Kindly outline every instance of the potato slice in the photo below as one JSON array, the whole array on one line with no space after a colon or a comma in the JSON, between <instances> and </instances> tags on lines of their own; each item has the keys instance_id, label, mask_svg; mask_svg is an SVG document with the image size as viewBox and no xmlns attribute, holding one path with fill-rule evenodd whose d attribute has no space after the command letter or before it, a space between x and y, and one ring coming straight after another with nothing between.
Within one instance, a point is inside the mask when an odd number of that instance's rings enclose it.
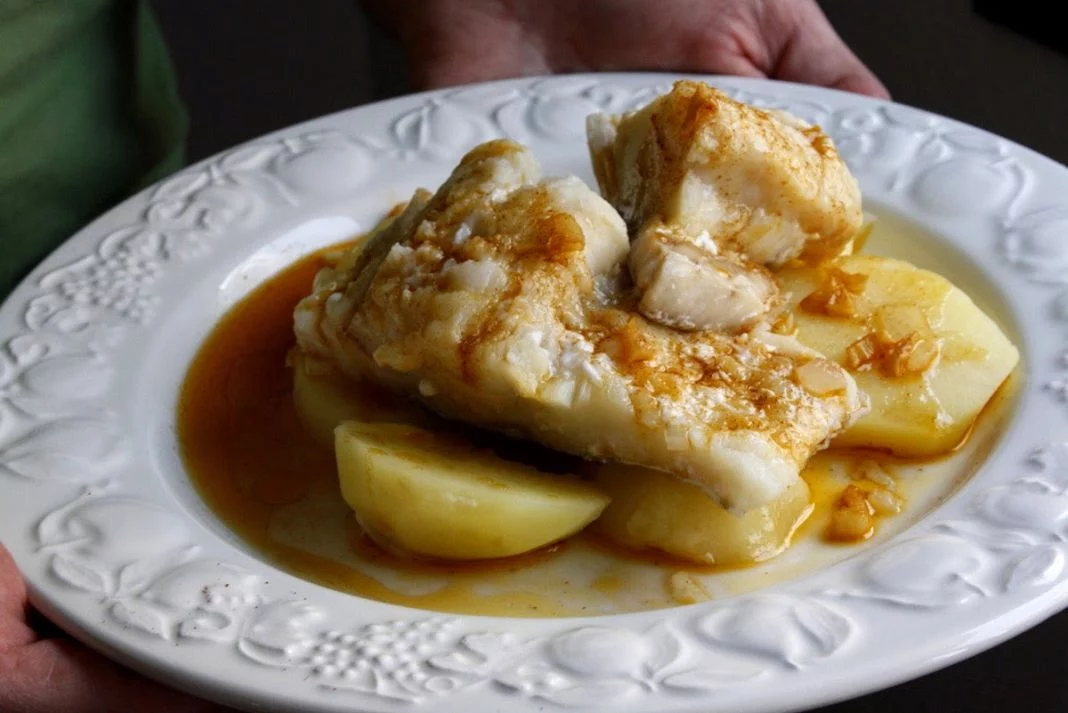
<instances>
[{"instance_id":1,"label":"potato slice","mask_svg":"<svg viewBox=\"0 0 1068 713\"><path fill-rule=\"evenodd\" d=\"M703 564L735 565L762 561L781 553L788 545L793 532L808 516L812 509L808 487L803 480L797 480L775 501L737 516L724 509L697 486L682 481L668 474L639 467L609 464L596 467L593 481L613 499L592 529L625 546L638 550L652 549L662 551L679 558Z\"/></svg>"},{"instance_id":2,"label":"potato slice","mask_svg":"<svg viewBox=\"0 0 1068 713\"><path fill-rule=\"evenodd\" d=\"M512 556L548 545L578 533L601 513L610 499L593 485L569 477L550 475L477 449L463 441L408 425L347 422L336 429L336 451L342 494L354 511L359 524L372 539L391 550L435 558L459 560L491 559Z\"/></svg>"},{"instance_id":3,"label":"potato slice","mask_svg":"<svg viewBox=\"0 0 1068 713\"><path fill-rule=\"evenodd\" d=\"M425 418L419 408L396 397L354 382L337 372L328 362L295 351L289 356L293 374L293 400L300 421L311 436L326 448L334 448L334 430L342 421L353 420L372 422L422 423Z\"/></svg>"},{"instance_id":4,"label":"potato slice","mask_svg":"<svg viewBox=\"0 0 1068 713\"><path fill-rule=\"evenodd\" d=\"M791 294L790 304L799 341L840 363L853 373L859 387L871 397L872 411L835 439L835 445L887 449L906 457L928 457L948 453L962 441L979 413L1018 363L1019 353L995 322L944 277L899 260L875 256L856 255L837 259L822 268L790 268L778 273L784 291Z\"/></svg>"}]
</instances>

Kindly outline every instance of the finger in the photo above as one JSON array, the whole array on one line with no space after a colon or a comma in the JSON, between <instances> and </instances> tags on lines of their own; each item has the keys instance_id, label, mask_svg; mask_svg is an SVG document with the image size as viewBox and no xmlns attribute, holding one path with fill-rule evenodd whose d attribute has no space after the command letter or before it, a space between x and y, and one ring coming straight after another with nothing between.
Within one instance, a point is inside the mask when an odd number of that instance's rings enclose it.
<instances>
[{"instance_id":1,"label":"finger","mask_svg":"<svg viewBox=\"0 0 1068 713\"><path fill-rule=\"evenodd\" d=\"M761 69L746 56L730 52L722 52L715 49L706 49L685 63L680 69L683 71L702 72L721 75L757 78L765 78L769 75Z\"/></svg>"},{"instance_id":2,"label":"finger","mask_svg":"<svg viewBox=\"0 0 1068 713\"><path fill-rule=\"evenodd\" d=\"M862 65L862 72L843 76L830 86L846 91L870 96L881 99L890 99L891 95L888 90L878 79L875 75Z\"/></svg>"},{"instance_id":3,"label":"finger","mask_svg":"<svg viewBox=\"0 0 1068 713\"><path fill-rule=\"evenodd\" d=\"M169 713L224 713L225 708L166 688L117 665L70 640L53 639L35 643L16 652L0 653L0 710L13 713L112 713L116 711L159 711Z\"/></svg>"},{"instance_id":4,"label":"finger","mask_svg":"<svg viewBox=\"0 0 1068 713\"><path fill-rule=\"evenodd\" d=\"M796 13L791 34L771 75L781 79L835 88L885 99L891 98L889 92L878 79L842 41L815 2L798 2L794 7Z\"/></svg>"},{"instance_id":5,"label":"finger","mask_svg":"<svg viewBox=\"0 0 1068 713\"><path fill-rule=\"evenodd\" d=\"M7 611L24 607L27 600L27 595L25 585L21 576L10 553L4 545L0 542L0 611Z\"/></svg>"},{"instance_id":6,"label":"finger","mask_svg":"<svg viewBox=\"0 0 1068 713\"><path fill-rule=\"evenodd\" d=\"M440 52L425 52L413 55L411 63L411 73L414 86L419 89L434 89L516 77L550 74L548 66L537 56L527 59L502 53L497 56L481 55L473 58L467 50L451 50Z\"/></svg>"},{"instance_id":7,"label":"finger","mask_svg":"<svg viewBox=\"0 0 1068 713\"><path fill-rule=\"evenodd\" d=\"M27 595L25 584L15 565L14 561L7 549L0 543L0 653L31 643L37 638L26 620L28 610Z\"/></svg>"},{"instance_id":8,"label":"finger","mask_svg":"<svg viewBox=\"0 0 1068 713\"><path fill-rule=\"evenodd\" d=\"M418 14L418 20L405 25L403 34L413 80L419 88L429 89L505 78L549 73L550 69L540 48L536 46L518 18L500 8L499 3L482 1L462 3L446 2L427 3Z\"/></svg>"}]
</instances>

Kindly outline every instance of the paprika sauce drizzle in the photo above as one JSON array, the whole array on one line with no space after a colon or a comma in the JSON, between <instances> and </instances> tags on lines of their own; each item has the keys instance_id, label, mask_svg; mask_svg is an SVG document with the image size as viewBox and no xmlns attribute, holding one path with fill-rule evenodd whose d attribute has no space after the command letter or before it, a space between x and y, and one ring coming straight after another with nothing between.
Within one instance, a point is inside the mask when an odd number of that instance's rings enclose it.
<instances>
[{"instance_id":1,"label":"paprika sauce drizzle","mask_svg":"<svg viewBox=\"0 0 1068 713\"><path fill-rule=\"evenodd\" d=\"M182 387L177 417L181 452L191 481L216 516L268 562L295 575L335 589L376 600L429 610L504 616L564 616L654 609L750 591L825 566L850 554L825 543L821 537L857 463L874 462L900 484L900 498L909 501L910 516L917 517L950 493L953 484L983 460L986 439L974 438L949 457L924 463L906 462L871 453L827 452L817 455L805 472L816 510L799 529L788 552L771 561L734 569L701 566L654 554L629 552L585 533L547 549L504 560L470 563L431 563L398 558L379 549L362 534L339 491L333 453L320 446L303 430L292 402L292 374L286 358L294 343L292 320L294 306L309 293L315 272L326 263L327 250L305 257L261 285L223 317L197 353ZM884 521L877 511L873 516L880 534L903 529L909 522L904 516ZM999 393L987 410L995 412L1005 393ZM976 429L987 429L995 419L983 417Z\"/></svg>"}]
</instances>

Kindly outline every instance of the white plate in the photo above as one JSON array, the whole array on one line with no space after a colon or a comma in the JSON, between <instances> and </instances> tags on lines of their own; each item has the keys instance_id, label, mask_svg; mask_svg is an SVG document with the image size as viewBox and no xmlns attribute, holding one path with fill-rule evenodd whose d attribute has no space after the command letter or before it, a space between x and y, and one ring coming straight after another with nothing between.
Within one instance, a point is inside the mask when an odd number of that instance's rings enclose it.
<instances>
[{"instance_id":1,"label":"white plate","mask_svg":"<svg viewBox=\"0 0 1068 713\"><path fill-rule=\"evenodd\" d=\"M183 171L104 215L54 252L0 309L0 536L29 580L35 604L82 640L163 681L239 706L318 711L391 711L404 701L421 710L534 712L572 707L611 711L780 711L811 706L883 687L977 653L1055 613L1068 601L1065 566L1068 513L1068 356L1062 336L1068 316L1068 170L1009 141L921 111L828 90L755 80L714 79L743 100L787 109L827 128L860 180L868 206L909 220L932 235L931 250L954 256L973 293L999 313L1022 350L1025 381L1012 409L1012 424L979 474L912 528L828 569L753 594L669 610L583 619L518 619L442 616L351 597L292 577L257 558L198 501L177 458L174 409L178 387L196 347L227 307L300 254L353 235L419 185L436 185L464 151L478 141L505 133L530 145L549 171L590 175L582 138L585 114L642 105L669 84L665 75L600 75L512 81L407 97L330 116L263 138Z\"/></svg>"}]
</instances>

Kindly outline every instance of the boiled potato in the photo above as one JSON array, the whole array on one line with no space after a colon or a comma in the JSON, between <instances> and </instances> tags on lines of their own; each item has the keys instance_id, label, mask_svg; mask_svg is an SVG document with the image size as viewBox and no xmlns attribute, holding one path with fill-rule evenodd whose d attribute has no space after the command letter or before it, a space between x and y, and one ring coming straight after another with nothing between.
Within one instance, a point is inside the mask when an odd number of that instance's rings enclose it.
<instances>
[{"instance_id":1,"label":"boiled potato","mask_svg":"<svg viewBox=\"0 0 1068 713\"><path fill-rule=\"evenodd\" d=\"M568 477L545 474L530 467L502 459L489 452L477 450L465 442L415 427L397 424L346 422L336 429L336 453L342 493L364 531L378 543L395 551L442 559L468 560L506 557L537 549L575 534L595 520L610 499L593 485Z\"/></svg>"},{"instance_id":2,"label":"boiled potato","mask_svg":"<svg viewBox=\"0 0 1068 713\"><path fill-rule=\"evenodd\" d=\"M961 291L943 277L899 260L875 256L856 255L837 259L823 268L792 268L779 272L783 289L791 294L791 306L799 340L845 366L856 378L859 387L871 397L872 411L835 440L835 445L883 448L903 456L924 457L947 453L962 441L980 411L1018 363L1019 353L998 326Z\"/></svg>"},{"instance_id":3,"label":"boiled potato","mask_svg":"<svg viewBox=\"0 0 1068 713\"><path fill-rule=\"evenodd\" d=\"M592 529L622 545L639 550L654 549L696 563L731 565L762 561L777 555L786 548L796 527L807 518L812 509L808 487L803 480L797 480L775 501L738 516L727 511L698 487L667 474L639 467L608 464L595 467L594 482L613 499Z\"/></svg>"},{"instance_id":4,"label":"boiled potato","mask_svg":"<svg viewBox=\"0 0 1068 713\"><path fill-rule=\"evenodd\" d=\"M328 362L295 351L290 356L290 363L293 370L293 400L300 421L309 434L327 448L334 448L334 430L341 422L349 420L412 423L421 423L422 414L417 407L395 397L353 382L334 370Z\"/></svg>"}]
</instances>

